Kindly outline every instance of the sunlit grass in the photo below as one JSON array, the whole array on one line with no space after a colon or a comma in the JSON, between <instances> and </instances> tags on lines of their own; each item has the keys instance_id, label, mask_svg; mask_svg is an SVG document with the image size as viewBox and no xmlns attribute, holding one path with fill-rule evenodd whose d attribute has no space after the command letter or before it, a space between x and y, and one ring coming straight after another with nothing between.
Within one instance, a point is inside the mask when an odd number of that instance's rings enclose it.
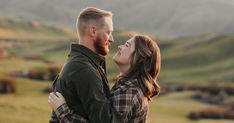
<instances>
[{"instance_id":1,"label":"sunlit grass","mask_svg":"<svg viewBox=\"0 0 234 123\"><path fill-rule=\"evenodd\" d=\"M30 70L28 69L38 66L36 67L41 67L46 65L43 62L39 61L33 61L22 59L23 58L11 57L13 58L1 59L0 62L0 68L1 66L0 73L2 73L7 74L11 72L19 71L23 71Z\"/></svg>"},{"instance_id":2,"label":"sunlit grass","mask_svg":"<svg viewBox=\"0 0 234 123\"><path fill-rule=\"evenodd\" d=\"M205 58L202 65L192 65L189 61L184 64L180 64L180 61L186 55L194 57L196 53L208 52L206 55L210 56L209 51L215 48L224 43L220 42L219 42L211 46L197 47L194 49L186 52L182 50L195 45L192 41L217 39L224 42L227 45L234 46L228 41L234 37L224 37L224 39L217 37L208 37L204 36L200 37L196 37L189 39L188 37L188 43L183 39L184 44L178 45L171 44L168 42L163 46L170 45L166 52L162 50L162 58L168 58L170 62L166 64L162 62L163 67L159 77L160 77L159 82L162 85L163 81L170 82L185 82L183 83L193 82L193 84L210 84L208 81L216 78L222 80L222 78L228 75L232 75L234 69L233 64L233 58L229 56L231 54L226 54L218 55L225 57L225 59L221 59L215 60L209 57ZM29 79L17 78L17 92L14 94L0 94L0 123L41 123L48 122L51 110L47 102L48 94L42 93L43 89L50 87L52 83L47 81L38 81ZM45 34L49 34L45 39L32 42L23 46L11 49L8 51L16 55L0 60L0 76L16 71L26 71L33 68L44 67L49 65L39 60L28 60L21 58L21 56L34 55L39 56L42 58L62 65L66 61L69 50L70 41L56 41L59 37L56 38L52 36L51 39L54 41L47 41L51 37L50 32L45 32ZM155 98L150 104L149 123L224 123L231 123L234 121L228 120L203 120L193 121L187 118L188 113L195 110L199 110L205 108L211 108L216 106L199 102L191 98L194 92L181 92L179 93L173 93ZM118 46L127 40L130 36L126 34L126 35L120 32L114 32L115 41L110 48L111 49L110 54L106 57L107 63L108 80L110 80L118 75L119 71L117 65L113 62L112 58ZM37 35L37 40L44 37L40 34L34 34L30 35L24 32L16 32L21 35L21 39L26 38L30 39ZM226 82L222 81L211 84L227 85L234 86L230 81ZM9 35L10 38L17 38L17 35L10 35L12 32L5 32L4 34ZM232 95L225 101L229 102L233 100ZM189 65L189 67L184 67L176 66L179 64L183 66ZM159 41L160 45L166 42Z\"/></svg>"},{"instance_id":3,"label":"sunlit grass","mask_svg":"<svg viewBox=\"0 0 234 123\"><path fill-rule=\"evenodd\" d=\"M177 93L172 93L168 95L156 98L150 104L149 123L169 123L173 122L178 123L230 123L234 121L228 120L203 120L193 121L187 118L187 115L192 111L194 111L206 108L215 108L216 106L203 103L194 100L190 97L193 95L193 92L181 92Z\"/></svg>"},{"instance_id":4,"label":"sunlit grass","mask_svg":"<svg viewBox=\"0 0 234 123\"><path fill-rule=\"evenodd\" d=\"M42 89L51 85L52 84L47 82L33 81L24 79L20 79L19 82L20 85L17 94L0 95L0 108L1 106L0 115L0 122L15 123L37 123L48 122L50 116L51 110L47 102L48 94L43 94L41 90ZM190 120L186 117L190 111L192 111L210 107L215 107L217 106L201 103L196 101L191 98L192 92L182 92L178 93L174 93L159 97L154 99L150 104L150 110L148 119L148 123L169 123L173 122L186 123L231 123L231 120L202 120L194 121Z\"/></svg>"},{"instance_id":5,"label":"sunlit grass","mask_svg":"<svg viewBox=\"0 0 234 123\"><path fill-rule=\"evenodd\" d=\"M3 95L5 96L0 95L0 109L1 107L0 114L0 122L3 123L41 123L48 122L48 121L50 114L51 109L48 107L47 100L47 95L23 96L7 95Z\"/></svg>"},{"instance_id":6,"label":"sunlit grass","mask_svg":"<svg viewBox=\"0 0 234 123\"><path fill-rule=\"evenodd\" d=\"M47 100L47 98L48 94L44 94L42 91L46 88L51 86L51 83L47 82L37 81L26 79L17 79L17 92L14 94L0 94L0 109L1 107L0 114L0 122L3 123L37 123L48 122L51 110L48 105Z\"/></svg>"}]
</instances>

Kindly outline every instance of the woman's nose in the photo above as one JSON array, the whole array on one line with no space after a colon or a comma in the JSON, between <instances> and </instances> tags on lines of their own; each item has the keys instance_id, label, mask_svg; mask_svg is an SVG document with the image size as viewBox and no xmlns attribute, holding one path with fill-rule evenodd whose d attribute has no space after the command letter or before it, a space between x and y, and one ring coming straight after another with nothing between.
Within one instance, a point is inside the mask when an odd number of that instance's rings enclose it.
<instances>
[{"instance_id":1,"label":"woman's nose","mask_svg":"<svg viewBox=\"0 0 234 123\"><path fill-rule=\"evenodd\" d=\"M122 45L120 45L119 44L118 49L121 49Z\"/></svg>"}]
</instances>

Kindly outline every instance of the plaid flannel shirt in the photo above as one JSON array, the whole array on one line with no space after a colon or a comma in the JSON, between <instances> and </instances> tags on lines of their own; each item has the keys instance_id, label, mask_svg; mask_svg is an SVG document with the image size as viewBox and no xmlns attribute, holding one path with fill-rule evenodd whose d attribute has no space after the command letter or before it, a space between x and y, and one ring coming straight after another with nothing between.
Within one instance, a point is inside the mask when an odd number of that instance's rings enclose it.
<instances>
[{"instance_id":1,"label":"plaid flannel shirt","mask_svg":"<svg viewBox=\"0 0 234 123\"><path fill-rule=\"evenodd\" d=\"M148 100L144 95L140 88L136 79L135 80L127 81L123 83L117 83L112 87L111 92L111 96L110 100L112 104L113 104L115 108L120 114L124 123L146 123L147 119L148 109ZM88 123L88 120L76 114L65 104L62 104L55 112L56 114L60 120L61 123Z\"/></svg>"}]
</instances>

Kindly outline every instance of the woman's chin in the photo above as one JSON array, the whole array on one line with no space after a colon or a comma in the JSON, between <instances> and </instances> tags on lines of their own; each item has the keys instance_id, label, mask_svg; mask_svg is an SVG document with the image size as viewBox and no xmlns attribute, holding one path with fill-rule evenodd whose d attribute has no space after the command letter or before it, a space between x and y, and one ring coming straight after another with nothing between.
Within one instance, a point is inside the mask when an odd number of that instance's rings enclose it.
<instances>
[{"instance_id":1,"label":"woman's chin","mask_svg":"<svg viewBox=\"0 0 234 123\"><path fill-rule=\"evenodd\" d=\"M114 55L113 57L113 61L118 65L118 60L117 55Z\"/></svg>"},{"instance_id":2,"label":"woman's chin","mask_svg":"<svg viewBox=\"0 0 234 123\"><path fill-rule=\"evenodd\" d=\"M116 63L117 59L116 61L116 56L112 56L114 57L112 58L115 63Z\"/></svg>"}]
</instances>

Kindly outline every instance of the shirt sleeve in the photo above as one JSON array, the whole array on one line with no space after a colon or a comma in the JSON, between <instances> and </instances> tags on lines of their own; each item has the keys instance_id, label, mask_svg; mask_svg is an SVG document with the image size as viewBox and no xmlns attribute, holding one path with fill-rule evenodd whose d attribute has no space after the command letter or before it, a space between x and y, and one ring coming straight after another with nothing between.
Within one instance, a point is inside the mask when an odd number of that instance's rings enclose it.
<instances>
[{"instance_id":1,"label":"shirt sleeve","mask_svg":"<svg viewBox=\"0 0 234 123\"><path fill-rule=\"evenodd\" d=\"M93 69L85 68L87 69L80 70L77 74L76 73L73 81L75 89L76 90L78 95L80 98L86 114L87 114L88 118L90 123L122 123L119 115L115 110L113 106L112 107L109 100L106 96L104 92L103 86L103 82L98 72Z\"/></svg>"},{"instance_id":2,"label":"shirt sleeve","mask_svg":"<svg viewBox=\"0 0 234 123\"><path fill-rule=\"evenodd\" d=\"M133 112L133 107L139 103L137 99L137 90L132 88L127 88L129 89L123 89L125 90L119 89L114 91L113 94L112 98L111 99L117 112L119 112L122 118L123 122L123 123L127 123L130 119L131 118L134 111Z\"/></svg>"},{"instance_id":3,"label":"shirt sleeve","mask_svg":"<svg viewBox=\"0 0 234 123\"><path fill-rule=\"evenodd\" d=\"M57 116L61 123L88 123L88 120L81 116L76 114L68 107L66 103L65 103L59 107L55 112Z\"/></svg>"}]
</instances>

